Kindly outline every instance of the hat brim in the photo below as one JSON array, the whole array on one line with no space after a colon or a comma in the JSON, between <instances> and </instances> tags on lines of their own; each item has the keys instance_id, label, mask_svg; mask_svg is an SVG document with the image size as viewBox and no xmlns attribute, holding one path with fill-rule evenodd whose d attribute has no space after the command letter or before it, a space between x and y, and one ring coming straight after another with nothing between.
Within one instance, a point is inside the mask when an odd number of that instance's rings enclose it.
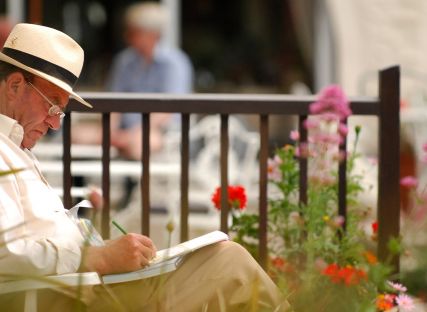
<instances>
[{"instance_id":1,"label":"hat brim","mask_svg":"<svg viewBox=\"0 0 427 312\"><path fill-rule=\"evenodd\" d=\"M46 74L40 71L34 69L0 52L0 61L3 61L25 70L52 83L69 94L72 97L79 102L88 107L92 108L93 106L86 101L76 93L72 89L68 84L59 79Z\"/></svg>"}]
</instances>

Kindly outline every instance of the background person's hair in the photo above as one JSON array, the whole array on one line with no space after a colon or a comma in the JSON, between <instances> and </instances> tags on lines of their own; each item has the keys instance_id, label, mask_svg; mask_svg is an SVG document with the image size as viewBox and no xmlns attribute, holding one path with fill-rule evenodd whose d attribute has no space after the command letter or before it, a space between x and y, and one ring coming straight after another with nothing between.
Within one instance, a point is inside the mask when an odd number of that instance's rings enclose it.
<instances>
[{"instance_id":1,"label":"background person's hair","mask_svg":"<svg viewBox=\"0 0 427 312\"><path fill-rule=\"evenodd\" d=\"M125 12L124 19L126 27L130 27L141 28L150 31L161 33L165 30L169 19L166 9L159 3L155 2L143 2L130 5Z\"/></svg>"}]
</instances>

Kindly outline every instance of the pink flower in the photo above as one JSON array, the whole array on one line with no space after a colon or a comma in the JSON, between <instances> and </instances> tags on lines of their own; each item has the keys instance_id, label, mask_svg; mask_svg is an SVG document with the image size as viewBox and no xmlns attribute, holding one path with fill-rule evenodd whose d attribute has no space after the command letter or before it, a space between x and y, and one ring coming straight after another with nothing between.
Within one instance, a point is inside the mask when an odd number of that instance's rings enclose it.
<instances>
[{"instance_id":1,"label":"pink flower","mask_svg":"<svg viewBox=\"0 0 427 312\"><path fill-rule=\"evenodd\" d=\"M282 164L283 162L283 160L279 157L281 156L275 155L273 159L273 160L277 165L278 166Z\"/></svg>"},{"instance_id":2,"label":"pink flower","mask_svg":"<svg viewBox=\"0 0 427 312\"><path fill-rule=\"evenodd\" d=\"M310 105L310 112L314 114L329 113L333 113L337 115L342 120L348 117L352 113L349 107L349 104L346 96L341 88L337 85L330 85L332 86L325 87L320 93L318 100Z\"/></svg>"},{"instance_id":3,"label":"pink flower","mask_svg":"<svg viewBox=\"0 0 427 312\"><path fill-rule=\"evenodd\" d=\"M301 143L295 150L295 156L299 157L306 158L309 156L309 148L307 143Z\"/></svg>"},{"instance_id":4,"label":"pink flower","mask_svg":"<svg viewBox=\"0 0 427 312\"><path fill-rule=\"evenodd\" d=\"M403 177L400 181L400 185L409 188L413 188L417 187L418 183L418 181L415 177L411 176L405 176L407 177Z\"/></svg>"},{"instance_id":5,"label":"pink flower","mask_svg":"<svg viewBox=\"0 0 427 312\"><path fill-rule=\"evenodd\" d=\"M343 141L342 137L336 134L332 134L328 135L328 142L332 144L341 144Z\"/></svg>"},{"instance_id":6,"label":"pink flower","mask_svg":"<svg viewBox=\"0 0 427 312\"><path fill-rule=\"evenodd\" d=\"M401 284L400 283L396 283L389 281L387 282L389 286L393 288L395 290L399 292L406 292L407 290L407 288Z\"/></svg>"},{"instance_id":7,"label":"pink flower","mask_svg":"<svg viewBox=\"0 0 427 312\"><path fill-rule=\"evenodd\" d=\"M280 165L282 162L280 158L276 155L273 159L269 158L268 161L267 169L268 171L268 179L275 182L280 182L282 179L282 174L280 170Z\"/></svg>"},{"instance_id":8,"label":"pink flower","mask_svg":"<svg viewBox=\"0 0 427 312\"><path fill-rule=\"evenodd\" d=\"M322 112L320 118L324 121L330 123L334 122L338 122L340 118L339 117L335 112Z\"/></svg>"},{"instance_id":9,"label":"pink flower","mask_svg":"<svg viewBox=\"0 0 427 312\"><path fill-rule=\"evenodd\" d=\"M424 143L422 146L423 151L426 152L427 152L427 143Z\"/></svg>"},{"instance_id":10,"label":"pink flower","mask_svg":"<svg viewBox=\"0 0 427 312\"><path fill-rule=\"evenodd\" d=\"M310 129L315 128L319 126L319 121L317 119L309 118L305 120L303 124L306 129Z\"/></svg>"},{"instance_id":11,"label":"pink flower","mask_svg":"<svg viewBox=\"0 0 427 312\"><path fill-rule=\"evenodd\" d=\"M342 136L344 137L347 136L348 132L348 128L346 124L340 123L338 127L338 133Z\"/></svg>"},{"instance_id":12,"label":"pink flower","mask_svg":"<svg viewBox=\"0 0 427 312\"><path fill-rule=\"evenodd\" d=\"M338 227L344 226L343 225L345 221L345 218L342 216L335 216L333 220L334 224Z\"/></svg>"},{"instance_id":13,"label":"pink flower","mask_svg":"<svg viewBox=\"0 0 427 312\"><path fill-rule=\"evenodd\" d=\"M405 294L401 294L397 296L395 300L399 308L399 311L410 311L414 309L414 304L412 298Z\"/></svg>"},{"instance_id":14,"label":"pink flower","mask_svg":"<svg viewBox=\"0 0 427 312\"><path fill-rule=\"evenodd\" d=\"M320 102L315 102L310 105L310 112L314 114L318 114L325 110L326 108L326 107L323 102L318 101Z\"/></svg>"},{"instance_id":15,"label":"pink flower","mask_svg":"<svg viewBox=\"0 0 427 312\"><path fill-rule=\"evenodd\" d=\"M300 138L300 134L298 130L292 130L290 133L290 138L295 141L298 141Z\"/></svg>"},{"instance_id":16,"label":"pink flower","mask_svg":"<svg viewBox=\"0 0 427 312\"><path fill-rule=\"evenodd\" d=\"M342 139L339 135L331 133L317 133L315 134L310 136L309 139L310 143L314 143L331 144L337 144L341 143Z\"/></svg>"},{"instance_id":17,"label":"pink flower","mask_svg":"<svg viewBox=\"0 0 427 312\"><path fill-rule=\"evenodd\" d=\"M378 164L378 158L374 157L369 157L368 159L368 163L373 166L377 166Z\"/></svg>"}]
</instances>

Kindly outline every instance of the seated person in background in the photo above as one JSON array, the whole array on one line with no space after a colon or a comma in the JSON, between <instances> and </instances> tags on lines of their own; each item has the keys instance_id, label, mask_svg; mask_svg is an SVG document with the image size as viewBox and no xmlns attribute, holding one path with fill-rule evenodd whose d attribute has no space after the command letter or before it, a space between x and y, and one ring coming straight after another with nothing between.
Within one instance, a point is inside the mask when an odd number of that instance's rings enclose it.
<instances>
[{"instance_id":1,"label":"seated person in background","mask_svg":"<svg viewBox=\"0 0 427 312\"><path fill-rule=\"evenodd\" d=\"M128 46L115 56L108 78L106 86L107 91L120 92L167 93L180 94L192 92L193 80L193 68L190 60L186 54L180 49L166 45L162 40L162 36L169 21L166 10L160 3L152 2L138 2L128 7L125 12L124 19L125 30L124 39ZM140 160L142 155L142 132L141 115L137 113L111 114L111 144L118 149L119 156L131 160ZM174 129L178 115L162 113L155 113L150 115L150 152L159 152L163 146L163 136L167 128ZM73 142L83 144L101 144L101 129L97 126L84 130L89 125L79 125L79 129L75 128L72 134ZM118 210L127 207L131 199L132 191L138 182L127 176L124 181L123 196L117 206Z\"/></svg>"},{"instance_id":2,"label":"seated person in background","mask_svg":"<svg viewBox=\"0 0 427 312\"><path fill-rule=\"evenodd\" d=\"M115 56L108 78L106 86L107 91L118 92L167 93L180 94L192 92L193 82L193 69L190 59L182 50L162 43L162 37L168 22L168 17L165 9L160 3L152 2L142 2L131 5L126 9L124 19L125 28L124 39L128 46ZM141 140L142 136L141 125L141 115L137 113L126 113L122 114L113 114L111 121L111 142L119 151L120 155L126 158L138 160L141 158ZM163 143L162 138L164 130L174 121L175 115L158 113L151 115L150 124L150 147L152 152L160 151ZM77 143L101 143L100 128L94 137L87 136L88 131L80 131L73 133L73 140Z\"/></svg>"},{"instance_id":3,"label":"seated person in background","mask_svg":"<svg viewBox=\"0 0 427 312\"><path fill-rule=\"evenodd\" d=\"M115 56L107 85L107 90L115 92L173 93L177 94L188 93L192 91L193 77L193 68L188 56L180 49L168 46L161 42L163 33L166 29L168 18L166 10L157 2L143 2L134 4L127 8L125 15L125 30L124 37L128 47ZM140 114L125 113L118 117L119 121L115 125L117 130L114 136L118 141L113 143L122 151L123 155L133 159L141 159L141 119ZM162 147L162 130L170 122L171 114L153 114L151 122L152 126L150 146L154 152Z\"/></svg>"},{"instance_id":4,"label":"seated person in background","mask_svg":"<svg viewBox=\"0 0 427 312\"><path fill-rule=\"evenodd\" d=\"M83 64L83 49L67 35L52 28L29 24L16 24L0 53L0 173L22 168L22 171L0 176L0 272L4 274L16 274L20 276L60 274L81 271L95 271L102 275L135 270L145 267L157 251L150 238L136 233L124 235L101 246L84 246L84 238L73 220L69 218L61 201L41 174L36 160L30 150L46 133L48 129L59 129L63 112L70 96L85 105L91 106L71 89L80 75ZM224 308L228 311L249 311L256 295L258 307L271 311L283 311L287 306L277 287L245 249L233 242L222 242L201 249L189 255L174 272L156 277L125 283L119 283L107 288L103 286L83 286L81 299L89 311L110 311L115 309L110 299L114 297L122 304L124 310L141 311L218 311ZM74 310L77 298L70 293L41 290L39 294L39 311L59 311ZM1 310L16 311L23 305L21 293L0 296Z\"/></svg>"}]
</instances>

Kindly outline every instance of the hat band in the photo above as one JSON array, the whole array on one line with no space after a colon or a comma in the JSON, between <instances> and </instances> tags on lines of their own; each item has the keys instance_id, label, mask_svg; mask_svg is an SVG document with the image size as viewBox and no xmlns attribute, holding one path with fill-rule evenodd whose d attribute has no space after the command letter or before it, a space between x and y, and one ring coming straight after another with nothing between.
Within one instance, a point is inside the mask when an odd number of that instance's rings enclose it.
<instances>
[{"instance_id":1,"label":"hat band","mask_svg":"<svg viewBox=\"0 0 427 312\"><path fill-rule=\"evenodd\" d=\"M78 77L66 69L36 56L27 53L19 50L3 47L2 51L4 54L22 63L27 66L59 79L63 81L72 87L74 86L78 78Z\"/></svg>"}]
</instances>

